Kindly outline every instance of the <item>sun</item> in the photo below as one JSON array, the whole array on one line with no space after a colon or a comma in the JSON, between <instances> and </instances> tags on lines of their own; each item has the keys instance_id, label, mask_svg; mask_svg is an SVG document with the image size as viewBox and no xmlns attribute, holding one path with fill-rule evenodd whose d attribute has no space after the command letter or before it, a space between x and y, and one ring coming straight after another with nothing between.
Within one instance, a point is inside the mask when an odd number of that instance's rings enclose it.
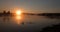
<instances>
[{"instance_id":1,"label":"sun","mask_svg":"<svg viewBox=\"0 0 60 32\"><path fill-rule=\"evenodd\" d=\"M21 13L21 10L16 10L16 15L21 15L22 11Z\"/></svg>"}]
</instances>

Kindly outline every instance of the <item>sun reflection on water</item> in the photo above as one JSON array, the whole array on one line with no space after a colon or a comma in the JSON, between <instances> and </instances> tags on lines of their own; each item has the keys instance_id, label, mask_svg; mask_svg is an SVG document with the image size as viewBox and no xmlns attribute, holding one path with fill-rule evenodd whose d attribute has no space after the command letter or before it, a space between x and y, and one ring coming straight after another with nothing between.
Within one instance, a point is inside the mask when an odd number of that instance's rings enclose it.
<instances>
[{"instance_id":1,"label":"sun reflection on water","mask_svg":"<svg viewBox=\"0 0 60 32\"><path fill-rule=\"evenodd\" d=\"M20 25L21 24L23 19L22 20L22 15L15 15L14 18L15 23Z\"/></svg>"},{"instance_id":2,"label":"sun reflection on water","mask_svg":"<svg viewBox=\"0 0 60 32\"><path fill-rule=\"evenodd\" d=\"M19 20L21 19L21 16L16 16L16 19Z\"/></svg>"},{"instance_id":3,"label":"sun reflection on water","mask_svg":"<svg viewBox=\"0 0 60 32\"><path fill-rule=\"evenodd\" d=\"M20 24L21 22L21 16L16 16L16 17L17 22L16 20L17 24Z\"/></svg>"}]
</instances>

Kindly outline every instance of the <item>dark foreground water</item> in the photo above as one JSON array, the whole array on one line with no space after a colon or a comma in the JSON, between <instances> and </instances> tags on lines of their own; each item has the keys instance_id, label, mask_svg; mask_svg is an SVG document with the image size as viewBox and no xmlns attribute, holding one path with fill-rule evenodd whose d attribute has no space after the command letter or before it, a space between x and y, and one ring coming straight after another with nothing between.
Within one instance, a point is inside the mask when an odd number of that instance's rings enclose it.
<instances>
[{"instance_id":1,"label":"dark foreground water","mask_svg":"<svg viewBox=\"0 0 60 32\"><path fill-rule=\"evenodd\" d=\"M0 19L0 32L37 32L43 30L41 29L47 26L50 26L55 25L60 23L60 19L52 18L54 19L48 18L45 16L36 16L32 15L34 16L28 15L24 15L20 16L1 16Z\"/></svg>"}]
</instances>

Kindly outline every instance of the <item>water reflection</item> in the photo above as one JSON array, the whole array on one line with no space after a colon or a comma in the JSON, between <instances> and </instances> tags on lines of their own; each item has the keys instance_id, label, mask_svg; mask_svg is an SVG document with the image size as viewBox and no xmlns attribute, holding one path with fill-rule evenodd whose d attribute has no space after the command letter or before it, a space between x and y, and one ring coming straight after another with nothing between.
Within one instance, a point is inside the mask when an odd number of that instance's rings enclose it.
<instances>
[{"instance_id":1,"label":"water reflection","mask_svg":"<svg viewBox=\"0 0 60 32\"><path fill-rule=\"evenodd\" d=\"M16 19L19 20L21 19L21 16L16 16Z\"/></svg>"},{"instance_id":2,"label":"water reflection","mask_svg":"<svg viewBox=\"0 0 60 32\"><path fill-rule=\"evenodd\" d=\"M21 22L22 18L20 14L20 16L18 15L15 16L15 21L17 24L21 24L22 20Z\"/></svg>"},{"instance_id":3,"label":"water reflection","mask_svg":"<svg viewBox=\"0 0 60 32\"><path fill-rule=\"evenodd\" d=\"M21 16L16 16L17 24L20 24L21 20Z\"/></svg>"},{"instance_id":4,"label":"water reflection","mask_svg":"<svg viewBox=\"0 0 60 32\"><path fill-rule=\"evenodd\" d=\"M5 16L3 18L4 23L5 22L9 21L9 17Z\"/></svg>"}]
</instances>

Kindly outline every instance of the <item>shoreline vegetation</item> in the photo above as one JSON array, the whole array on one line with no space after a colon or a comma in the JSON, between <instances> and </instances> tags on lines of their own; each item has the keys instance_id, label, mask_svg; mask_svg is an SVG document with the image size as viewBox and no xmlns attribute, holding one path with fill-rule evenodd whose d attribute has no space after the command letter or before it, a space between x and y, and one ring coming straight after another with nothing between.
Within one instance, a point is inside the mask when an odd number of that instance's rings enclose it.
<instances>
[{"instance_id":1,"label":"shoreline vegetation","mask_svg":"<svg viewBox=\"0 0 60 32\"><path fill-rule=\"evenodd\" d=\"M56 17L60 18L60 13L40 13L36 14L32 13L21 13L24 15L31 15L42 16L46 16L51 18L55 17L58 18ZM14 16L14 13L10 13L10 11L6 12L7 11L3 11L3 13L0 13L0 16Z\"/></svg>"}]
</instances>

